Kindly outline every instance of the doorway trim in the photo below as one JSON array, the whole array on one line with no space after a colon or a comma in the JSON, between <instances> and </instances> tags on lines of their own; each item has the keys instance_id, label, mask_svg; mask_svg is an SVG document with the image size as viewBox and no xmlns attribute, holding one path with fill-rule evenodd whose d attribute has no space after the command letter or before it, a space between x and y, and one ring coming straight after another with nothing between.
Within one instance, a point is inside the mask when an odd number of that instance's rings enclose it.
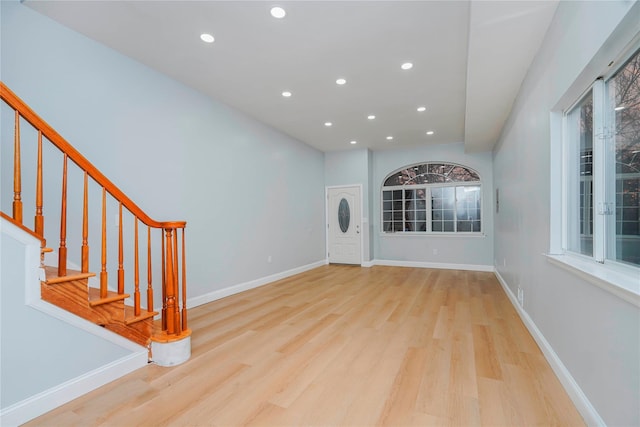
<instances>
[{"instance_id":1,"label":"doorway trim","mask_svg":"<svg viewBox=\"0 0 640 427\"><path fill-rule=\"evenodd\" d=\"M347 185L341 185L325 186L325 263L329 265L329 255L328 257L329 246L329 189L336 189L352 187L358 187L360 195L360 217L356 219L359 221L360 229L360 252L359 257L360 261L358 265L362 266L363 261L364 239L364 231L362 227L363 221L363 184L351 184Z\"/></svg>"}]
</instances>

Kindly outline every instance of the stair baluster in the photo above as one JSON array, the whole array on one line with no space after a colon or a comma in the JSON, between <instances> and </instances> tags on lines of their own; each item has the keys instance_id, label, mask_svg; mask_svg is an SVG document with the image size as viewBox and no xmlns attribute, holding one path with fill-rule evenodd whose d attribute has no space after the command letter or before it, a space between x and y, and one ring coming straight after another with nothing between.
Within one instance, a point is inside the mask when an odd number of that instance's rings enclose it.
<instances>
[{"instance_id":1,"label":"stair baluster","mask_svg":"<svg viewBox=\"0 0 640 427\"><path fill-rule=\"evenodd\" d=\"M134 315L139 316L141 311L140 304L139 275L139 258L138 235L138 218L134 216Z\"/></svg>"},{"instance_id":2,"label":"stair baluster","mask_svg":"<svg viewBox=\"0 0 640 427\"><path fill-rule=\"evenodd\" d=\"M153 301L152 272L152 268L151 245L151 227L148 227L147 242L147 249L148 247L147 256L147 280L148 284L147 291L147 311L151 312L155 311L153 309L154 306Z\"/></svg>"},{"instance_id":3,"label":"stair baluster","mask_svg":"<svg viewBox=\"0 0 640 427\"><path fill-rule=\"evenodd\" d=\"M123 257L123 223L122 206L122 202L119 205L119 228L118 251L118 261L117 280L117 284L118 294L124 294L124 280Z\"/></svg>"},{"instance_id":4,"label":"stair baluster","mask_svg":"<svg viewBox=\"0 0 640 427\"><path fill-rule=\"evenodd\" d=\"M23 221L21 191L21 159L20 136L20 118L19 113L16 109L15 113L14 134L14 194L12 207L13 219L22 225Z\"/></svg>"},{"instance_id":5,"label":"stair baluster","mask_svg":"<svg viewBox=\"0 0 640 427\"><path fill-rule=\"evenodd\" d=\"M61 277L67 275L67 249L66 244L67 210L67 171L68 157L66 152L63 157L62 187L60 227L60 243L58 255L58 275Z\"/></svg>"},{"instance_id":6,"label":"stair baluster","mask_svg":"<svg viewBox=\"0 0 640 427\"><path fill-rule=\"evenodd\" d=\"M44 238L44 227L43 204L43 181L42 158L42 132L38 130L38 140L37 163L36 192L36 211L34 221L34 229L35 233Z\"/></svg>"},{"instance_id":7,"label":"stair baluster","mask_svg":"<svg viewBox=\"0 0 640 427\"><path fill-rule=\"evenodd\" d=\"M89 257L88 234L88 175L86 171L84 173L83 198L83 209L82 232L81 260L81 273L88 273L89 269Z\"/></svg>"},{"instance_id":8,"label":"stair baluster","mask_svg":"<svg viewBox=\"0 0 640 427\"><path fill-rule=\"evenodd\" d=\"M100 286L100 298L106 298L108 293L108 283L107 260L107 254L106 211L106 190L103 186L102 191L102 230L101 241L102 245L101 258Z\"/></svg>"}]
</instances>

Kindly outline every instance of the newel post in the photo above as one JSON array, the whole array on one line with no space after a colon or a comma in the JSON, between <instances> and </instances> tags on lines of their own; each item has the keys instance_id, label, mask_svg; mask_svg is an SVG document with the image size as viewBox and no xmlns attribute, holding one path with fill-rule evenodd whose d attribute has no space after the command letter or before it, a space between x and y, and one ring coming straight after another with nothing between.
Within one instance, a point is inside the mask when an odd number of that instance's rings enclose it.
<instances>
[{"instance_id":1,"label":"newel post","mask_svg":"<svg viewBox=\"0 0 640 427\"><path fill-rule=\"evenodd\" d=\"M175 322L176 305L175 284L174 260L173 233L173 228L165 228L165 235L166 259L164 264L166 269L165 273L166 279L164 283L164 293L165 297L163 303L164 312L166 316L166 332L170 335L176 333Z\"/></svg>"}]
</instances>

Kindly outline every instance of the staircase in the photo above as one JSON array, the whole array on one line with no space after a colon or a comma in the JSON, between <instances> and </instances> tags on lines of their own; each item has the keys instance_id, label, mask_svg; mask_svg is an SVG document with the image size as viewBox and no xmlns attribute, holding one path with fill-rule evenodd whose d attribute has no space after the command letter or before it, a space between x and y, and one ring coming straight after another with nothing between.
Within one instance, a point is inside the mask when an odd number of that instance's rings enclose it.
<instances>
[{"instance_id":1,"label":"staircase","mask_svg":"<svg viewBox=\"0 0 640 427\"><path fill-rule=\"evenodd\" d=\"M46 280L41 282L41 295L42 299L99 325L143 346L148 347L153 328L153 317L160 313L153 311L141 310L140 314L135 315L135 307L127 305L123 301L130 295L109 291L104 299L100 297L100 289L89 287L88 282L88 277L94 277L95 273L86 273L68 270L66 276L58 276L56 267L45 267Z\"/></svg>"},{"instance_id":2,"label":"staircase","mask_svg":"<svg viewBox=\"0 0 640 427\"><path fill-rule=\"evenodd\" d=\"M153 220L7 87L0 81L0 98L13 114L13 141L2 140L3 148L13 145L13 192L3 191L2 198L9 192L13 196L11 202L3 200L2 207L11 205L11 213L1 212L2 217L10 221L41 240L41 267L44 273L41 288L42 299L149 349L150 360L165 366L181 363L190 357L190 330L187 323L186 286L185 221L160 222ZM63 164L59 183L60 206L50 210L44 208L43 177L43 144L51 144L58 149L58 155ZM69 167L79 169L83 178L81 183L73 183L83 189L81 198L68 197L69 178L74 175L69 173ZM33 229L24 224L23 204L25 199L35 207ZM23 194L22 181L25 172L29 178L35 178L35 194ZM36 152L35 161L25 165L22 161L23 145L31 143L31 151ZM76 248L67 241L67 223L78 225L70 234L81 237ZM90 232L99 235L100 247L98 251L89 250ZM47 239L56 241L58 234L57 256L45 258L45 253L55 251L46 246ZM117 226L107 224L107 210L117 210ZM117 254L108 253L107 239L117 242ZM27 126L27 135L33 135L28 141L22 141L21 132ZM89 224L89 218L101 217L100 224ZM161 308L154 310L154 298L161 299ZM89 202L89 194L102 201L96 204ZM73 261L79 266L77 270L67 269ZM50 191L52 180L48 175L46 188ZM75 254L79 258L69 260L68 252ZM55 231L53 240L50 233L45 235L45 229ZM141 277L147 281L141 290ZM69 212L76 216L68 220ZM2 168L12 167L3 162Z\"/></svg>"}]
</instances>

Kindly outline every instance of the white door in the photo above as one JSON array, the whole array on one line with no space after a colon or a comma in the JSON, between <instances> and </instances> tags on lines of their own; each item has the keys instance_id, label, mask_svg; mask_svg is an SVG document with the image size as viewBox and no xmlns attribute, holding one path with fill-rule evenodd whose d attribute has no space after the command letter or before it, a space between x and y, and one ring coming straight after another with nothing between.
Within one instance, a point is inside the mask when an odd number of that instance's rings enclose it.
<instances>
[{"instance_id":1,"label":"white door","mask_svg":"<svg viewBox=\"0 0 640 427\"><path fill-rule=\"evenodd\" d=\"M351 187L328 188L328 258L330 263L356 264L361 265L361 223L360 190L359 186Z\"/></svg>"}]
</instances>

